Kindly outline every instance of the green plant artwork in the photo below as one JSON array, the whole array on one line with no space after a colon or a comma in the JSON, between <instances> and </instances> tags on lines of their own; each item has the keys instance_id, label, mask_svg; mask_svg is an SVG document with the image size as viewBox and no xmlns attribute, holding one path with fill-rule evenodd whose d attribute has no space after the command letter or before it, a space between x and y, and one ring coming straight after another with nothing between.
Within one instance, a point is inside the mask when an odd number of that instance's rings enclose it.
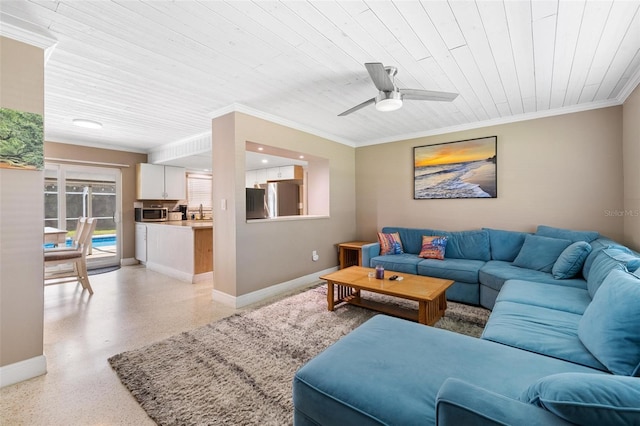
<instances>
[{"instance_id":1,"label":"green plant artwork","mask_svg":"<svg viewBox=\"0 0 640 426\"><path fill-rule=\"evenodd\" d=\"M44 162L44 152L43 117L39 114L19 111L5 108L0 108L0 168L5 168L31 170L42 170Z\"/></svg>"}]
</instances>

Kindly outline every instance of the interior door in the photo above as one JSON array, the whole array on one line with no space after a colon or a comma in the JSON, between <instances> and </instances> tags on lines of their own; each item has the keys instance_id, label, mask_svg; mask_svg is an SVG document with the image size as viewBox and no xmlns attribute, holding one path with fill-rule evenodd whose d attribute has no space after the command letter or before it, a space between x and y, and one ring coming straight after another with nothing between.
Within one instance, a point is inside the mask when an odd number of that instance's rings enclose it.
<instances>
[{"instance_id":1,"label":"interior door","mask_svg":"<svg viewBox=\"0 0 640 426\"><path fill-rule=\"evenodd\" d=\"M69 241L73 235L79 217L84 216L97 218L97 224L92 239L92 243L87 260L87 264L90 269L101 267L119 265L121 257L120 229L121 201L121 171L116 168L106 168L60 164L45 164L45 226L51 226L67 230L67 240Z\"/></svg>"}]
</instances>

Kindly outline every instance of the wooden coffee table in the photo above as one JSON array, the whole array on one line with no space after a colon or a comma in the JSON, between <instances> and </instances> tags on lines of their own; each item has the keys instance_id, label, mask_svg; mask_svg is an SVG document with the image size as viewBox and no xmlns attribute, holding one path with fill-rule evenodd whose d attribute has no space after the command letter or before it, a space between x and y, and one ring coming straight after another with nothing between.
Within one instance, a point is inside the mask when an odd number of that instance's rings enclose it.
<instances>
[{"instance_id":1,"label":"wooden coffee table","mask_svg":"<svg viewBox=\"0 0 640 426\"><path fill-rule=\"evenodd\" d=\"M445 292L455 281L450 280L389 271L385 271L385 280L369 277L369 272L375 272L374 269L357 266L353 266L319 277L327 281L328 289L327 294L328 310L333 311L336 304L344 302L363 307L428 325L433 325L443 316L447 306ZM405 299L413 300L418 302L418 311L361 298L360 290L364 290ZM403 281L392 281L388 279L394 274L403 277ZM335 285L337 289L337 298L334 289Z\"/></svg>"}]
</instances>

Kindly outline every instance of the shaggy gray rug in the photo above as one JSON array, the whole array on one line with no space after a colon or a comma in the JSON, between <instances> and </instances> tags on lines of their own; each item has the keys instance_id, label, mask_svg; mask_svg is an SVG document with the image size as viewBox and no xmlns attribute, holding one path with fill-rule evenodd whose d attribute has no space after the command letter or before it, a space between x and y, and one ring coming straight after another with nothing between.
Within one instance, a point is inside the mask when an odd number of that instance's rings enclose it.
<instances>
[{"instance_id":1,"label":"shaggy gray rug","mask_svg":"<svg viewBox=\"0 0 640 426\"><path fill-rule=\"evenodd\" d=\"M294 372L307 361L374 315L372 311L350 305L340 306L333 313L326 310L326 286L320 286L257 309L238 314L142 348L113 356L108 360L122 382L154 421L161 425L292 425L291 385ZM478 337L488 317L488 310L449 302L446 314L435 326ZM371 298L399 304L411 303L374 294L366 294Z\"/></svg>"}]
</instances>

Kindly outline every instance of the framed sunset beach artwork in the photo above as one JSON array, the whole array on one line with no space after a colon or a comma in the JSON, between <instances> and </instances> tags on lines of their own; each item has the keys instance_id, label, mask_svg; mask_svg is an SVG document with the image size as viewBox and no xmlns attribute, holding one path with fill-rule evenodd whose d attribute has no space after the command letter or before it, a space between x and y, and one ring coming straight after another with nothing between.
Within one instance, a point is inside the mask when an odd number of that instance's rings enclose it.
<instances>
[{"instance_id":1,"label":"framed sunset beach artwork","mask_svg":"<svg viewBox=\"0 0 640 426\"><path fill-rule=\"evenodd\" d=\"M492 198L497 198L497 136L490 136L481 138L438 144L414 147L414 199Z\"/></svg>"}]
</instances>

